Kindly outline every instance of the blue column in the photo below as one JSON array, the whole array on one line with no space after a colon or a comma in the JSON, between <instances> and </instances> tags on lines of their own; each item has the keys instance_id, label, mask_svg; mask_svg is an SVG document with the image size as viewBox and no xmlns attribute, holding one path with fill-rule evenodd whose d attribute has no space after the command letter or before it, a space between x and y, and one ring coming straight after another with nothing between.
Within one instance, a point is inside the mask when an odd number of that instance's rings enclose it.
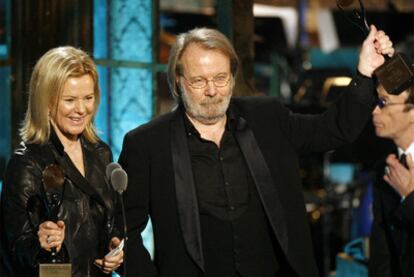
<instances>
[{"instance_id":1,"label":"blue column","mask_svg":"<svg viewBox=\"0 0 414 277\"><path fill-rule=\"evenodd\" d=\"M11 154L11 88L10 84L11 78L11 68L9 64L10 58L10 46L11 34L10 30L11 18L11 4L10 0L0 0L0 10L4 12L2 18L0 18L0 24L5 32L0 35L0 59L5 66L0 66L0 103L2 108L0 110L0 172L3 173L7 162ZM1 191L1 184L2 174L0 174L0 193Z\"/></svg>"},{"instance_id":2,"label":"blue column","mask_svg":"<svg viewBox=\"0 0 414 277\"><path fill-rule=\"evenodd\" d=\"M153 114L153 50L152 43L153 29L152 22L153 1L144 0L138 1L103 1L95 0L94 35L94 58L98 60L102 99L96 122L97 126L102 132L101 137L110 144L116 159L121 149L123 136L128 131L137 126L150 120ZM104 60L101 64L99 60Z\"/></svg>"},{"instance_id":3,"label":"blue column","mask_svg":"<svg viewBox=\"0 0 414 277\"><path fill-rule=\"evenodd\" d=\"M114 155L116 161L121 150L123 137L130 130L150 120L153 115L153 83L154 69L153 36L153 8L154 2L149 0L131 1L124 0L110 1L94 0L94 7L95 11L94 18L94 58L98 64L101 92L101 102L95 122L101 133L98 135L110 145ZM153 255L152 226L150 222L142 234L144 244Z\"/></svg>"},{"instance_id":4,"label":"blue column","mask_svg":"<svg viewBox=\"0 0 414 277\"><path fill-rule=\"evenodd\" d=\"M108 58L108 9L108 5L106 0L94 0L94 14L93 18L94 30L94 46L93 55L95 60L104 59ZM99 83L101 91L101 102L95 119L95 123L99 131L99 137L106 142L109 143L109 139L110 135L109 130L109 123L110 115L109 111L108 80L108 66L99 65L97 66L99 78Z\"/></svg>"}]
</instances>

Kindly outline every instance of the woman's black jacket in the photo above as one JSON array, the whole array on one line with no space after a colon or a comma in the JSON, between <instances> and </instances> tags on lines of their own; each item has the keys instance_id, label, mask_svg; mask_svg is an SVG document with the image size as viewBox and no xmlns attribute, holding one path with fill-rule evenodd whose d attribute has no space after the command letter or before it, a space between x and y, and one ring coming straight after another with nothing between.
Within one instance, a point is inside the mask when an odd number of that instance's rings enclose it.
<instances>
[{"instance_id":1,"label":"woman's black jacket","mask_svg":"<svg viewBox=\"0 0 414 277\"><path fill-rule=\"evenodd\" d=\"M3 249L7 262L13 269L12 276L37 276L39 262L47 262L50 253L41 249L37 234L39 224L49 219L48 206L45 201L48 190L44 188L43 174L46 167L52 164L59 165L63 170L65 176L63 186L57 189L63 196L58 213L58 219L64 221L66 226L64 244L59 254L60 260L72 263L72 276L106 276L93 263L96 258L103 258L108 251L109 239L117 234L114 229L113 224L116 196L105 176L105 168L112 160L112 154L108 146L100 141L93 144L81 137L85 171L85 177L78 171L65 152L63 146L53 131L49 142L43 145L21 143L12 156L8 164L5 175L1 200L1 224L0 229Z\"/></svg>"}]
</instances>

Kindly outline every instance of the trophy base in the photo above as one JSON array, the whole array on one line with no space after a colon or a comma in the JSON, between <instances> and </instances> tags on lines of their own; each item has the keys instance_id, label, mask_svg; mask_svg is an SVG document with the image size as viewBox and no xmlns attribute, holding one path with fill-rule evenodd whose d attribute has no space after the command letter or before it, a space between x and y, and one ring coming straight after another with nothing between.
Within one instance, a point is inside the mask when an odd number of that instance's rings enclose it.
<instances>
[{"instance_id":1,"label":"trophy base","mask_svg":"<svg viewBox=\"0 0 414 277\"><path fill-rule=\"evenodd\" d=\"M70 264L40 264L39 267L39 277L71 277L72 275L72 265Z\"/></svg>"}]
</instances>

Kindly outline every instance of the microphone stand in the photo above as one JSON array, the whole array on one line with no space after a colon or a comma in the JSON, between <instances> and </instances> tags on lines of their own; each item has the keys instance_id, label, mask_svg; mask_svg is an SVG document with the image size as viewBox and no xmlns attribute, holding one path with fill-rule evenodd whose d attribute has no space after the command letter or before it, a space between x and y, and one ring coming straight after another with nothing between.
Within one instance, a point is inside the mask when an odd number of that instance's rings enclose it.
<instances>
[{"instance_id":1,"label":"microphone stand","mask_svg":"<svg viewBox=\"0 0 414 277\"><path fill-rule=\"evenodd\" d=\"M121 209L123 224L123 232L125 241L124 242L124 252L123 267L124 275L122 276L126 277L127 276L126 267L126 258L127 244L128 246L127 239L128 241L127 234L127 229L126 218L125 209L124 205L122 192L119 192L119 197L121 204Z\"/></svg>"},{"instance_id":2,"label":"microphone stand","mask_svg":"<svg viewBox=\"0 0 414 277\"><path fill-rule=\"evenodd\" d=\"M126 269L126 261L127 239L128 241L127 233L127 229L126 216L123 198L123 193L126 189L128 181L128 177L125 171L119 166L114 168L110 174L110 178L109 178L113 188L118 193L121 206L121 210L123 223L123 228L124 242L123 249L124 253L123 266L124 275L122 276L126 277L127 274ZM111 167L114 167L112 164Z\"/></svg>"}]
</instances>

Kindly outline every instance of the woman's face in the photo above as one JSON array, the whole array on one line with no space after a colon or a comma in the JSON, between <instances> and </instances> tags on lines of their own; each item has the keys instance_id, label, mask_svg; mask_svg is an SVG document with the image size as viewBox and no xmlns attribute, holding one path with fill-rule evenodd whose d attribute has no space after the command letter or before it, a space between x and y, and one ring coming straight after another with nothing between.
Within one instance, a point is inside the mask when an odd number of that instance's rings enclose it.
<instances>
[{"instance_id":1,"label":"woman's face","mask_svg":"<svg viewBox=\"0 0 414 277\"><path fill-rule=\"evenodd\" d=\"M57 103L57 109L53 108L51 110L51 115L52 121L55 126L56 131L70 140L76 140L80 134L84 131L86 126L90 123L94 112L95 103L94 86L94 82L90 75L82 75L84 76L68 78L64 86L63 91Z\"/></svg>"}]
</instances>

